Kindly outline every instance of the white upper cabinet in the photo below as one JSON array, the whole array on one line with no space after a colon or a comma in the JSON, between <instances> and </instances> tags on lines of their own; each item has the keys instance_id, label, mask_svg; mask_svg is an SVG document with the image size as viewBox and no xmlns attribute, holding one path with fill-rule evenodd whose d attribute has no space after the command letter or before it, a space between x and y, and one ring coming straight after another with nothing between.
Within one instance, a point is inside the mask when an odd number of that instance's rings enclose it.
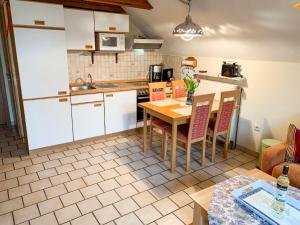
<instances>
[{"instance_id":1,"label":"white upper cabinet","mask_svg":"<svg viewBox=\"0 0 300 225\"><path fill-rule=\"evenodd\" d=\"M64 14L63 5L32 2L19 0L12 0L10 1L13 24L16 25L37 26L46 27L52 27L63 28L65 27L64 22Z\"/></svg>"},{"instance_id":2,"label":"white upper cabinet","mask_svg":"<svg viewBox=\"0 0 300 225\"><path fill-rule=\"evenodd\" d=\"M19 72L20 76L22 95L23 99L58 96L68 94L69 88L67 54L65 42L65 31L61 30L33 29L25 28L14 28L15 41Z\"/></svg>"},{"instance_id":3,"label":"white upper cabinet","mask_svg":"<svg viewBox=\"0 0 300 225\"><path fill-rule=\"evenodd\" d=\"M69 9L64 9L65 22L66 34L66 39L67 49L74 50L95 50L95 41L94 18L94 12L92 11L83 10Z\"/></svg>"},{"instance_id":4,"label":"white upper cabinet","mask_svg":"<svg viewBox=\"0 0 300 225\"><path fill-rule=\"evenodd\" d=\"M95 12L97 11L94 12L95 16L95 31L98 32L109 32L124 33L128 33L129 31L129 16L125 14L120 14L101 12Z\"/></svg>"}]
</instances>

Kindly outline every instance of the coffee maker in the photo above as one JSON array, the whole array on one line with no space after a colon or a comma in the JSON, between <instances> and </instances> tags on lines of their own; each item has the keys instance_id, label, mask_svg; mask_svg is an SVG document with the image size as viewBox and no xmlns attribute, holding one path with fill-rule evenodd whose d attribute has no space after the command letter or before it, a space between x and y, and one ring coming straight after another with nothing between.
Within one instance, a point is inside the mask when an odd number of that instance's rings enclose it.
<instances>
[{"instance_id":1,"label":"coffee maker","mask_svg":"<svg viewBox=\"0 0 300 225\"><path fill-rule=\"evenodd\" d=\"M158 82L162 81L162 77L163 67L162 65L150 65L149 70L149 81L152 82Z\"/></svg>"}]
</instances>

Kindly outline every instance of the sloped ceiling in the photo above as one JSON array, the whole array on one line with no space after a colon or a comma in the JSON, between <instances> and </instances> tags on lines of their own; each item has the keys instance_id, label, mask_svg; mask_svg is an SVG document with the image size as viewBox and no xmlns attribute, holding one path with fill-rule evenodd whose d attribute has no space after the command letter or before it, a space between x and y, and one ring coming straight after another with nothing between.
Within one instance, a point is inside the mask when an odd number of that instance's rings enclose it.
<instances>
[{"instance_id":1,"label":"sloped ceiling","mask_svg":"<svg viewBox=\"0 0 300 225\"><path fill-rule=\"evenodd\" d=\"M205 35L203 37L194 39L190 42L186 42L172 35L173 28L183 21L187 13L187 6L183 4L178 0L150 0L148 1L155 7L151 10L146 10L129 8L125 8L134 24L146 35L153 38L163 38L165 43L162 49L163 53L167 54L184 56L188 55L208 57L218 57L235 59L250 59L274 61L283 61L300 62L300 11L293 8L296 0L193 0L191 13L193 20L204 28Z\"/></svg>"}]
</instances>

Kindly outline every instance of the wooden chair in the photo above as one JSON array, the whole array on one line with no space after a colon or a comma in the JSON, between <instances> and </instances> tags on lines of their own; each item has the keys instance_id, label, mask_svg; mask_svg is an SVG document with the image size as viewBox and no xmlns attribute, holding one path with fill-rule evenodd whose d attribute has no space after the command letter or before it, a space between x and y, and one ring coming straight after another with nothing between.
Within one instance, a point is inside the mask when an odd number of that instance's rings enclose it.
<instances>
[{"instance_id":1,"label":"wooden chair","mask_svg":"<svg viewBox=\"0 0 300 225\"><path fill-rule=\"evenodd\" d=\"M215 159L216 145L217 136L224 135L226 135L225 146L224 145L223 158L227 158L229 139L230 141L230 130L234 109L236 107L238 98L240 94L240 90L235 90L231 91L226 91L221 93L221 96L219 108L216 119L210 119L208 130L208 134L212 139L212 156L211 160L213 163Z\"/></svg>"},{"instance_id":2,"label":"wooden chair","mask_svg":"<svg viewBox=\"0 0 300 225\"><path fill-rule=\"evenodd\" d=\"M202 141L202 160L201 164L203 168L205 165L205 158L206 142L207 130L211 111L215 94L210 94L195 96L193 98L192 112L190 122L191 123L178 126L177 135L177 140L185 144L186 158L186 170L189 171L190 169L191 147L193 143ZM168 126L165 130L165 135L164 140L165 146L163 146L163 159L166 159L167 143L168 137L172 135L172 128Z\"/></svg>"},{"instance_id":3,"label":"wooden chair","mask_svg":"<svg viewBox=\"0 0 300 225\"><path fill-rule=\"evenodd\" d=\"M150 83L148 84L149 90L149 95L150 101L155 101L162 100L166 99L166 82L153 82L155 83ZM155 117L150 116L150 148L152 145L153 127L157 128L157 129L161 130L162 134L162 144L164 144L164 139L163 139L166 127L170 126L170 124Z\"/></svg>"},{"instance_id":4,"label":"wooden chair","mask_svg":"<svg viewBox=\"0 0 300 225\"><path fill-rule=\"evenodd\" d=\"M176 80L171 82L172 93L172 97L173 99L177 98L181 98L186 96L186 89L185 84L183 80Z\"/></svg>"}]
</instances>

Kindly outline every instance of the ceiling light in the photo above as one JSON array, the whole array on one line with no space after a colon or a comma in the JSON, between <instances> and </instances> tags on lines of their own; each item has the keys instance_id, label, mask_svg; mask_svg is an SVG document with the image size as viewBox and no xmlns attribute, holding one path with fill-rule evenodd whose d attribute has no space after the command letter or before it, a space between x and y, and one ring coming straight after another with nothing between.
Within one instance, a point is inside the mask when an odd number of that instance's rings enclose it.
<instances>
[{"instance_id":1,"label":"ceiling light","mask_svg":"<svg viewBox=\"0 0 300 225\"><path fill-rule=\"evenodd\" d=\"M191 1L193 0L180 0L180 1L189 6L188 14L186 17L185 21L174 28L173 35L176 36L180 36L183 40L188 41L192 40L195 37L199 37L203 35L203 31L201 27L197 24L193 22L191 16L190 17Z\"/></svg>"},{"instance_id":2,"label":"ceiling light","mask_svg":"<svg viewBox=\"0 0 300 225\"><path fill-rule=\"evenodd\" d=\"M294 3L294 8L298 10L300 10L300 2L299 2L295 4Z\"/></svg>"}]
</instances>

